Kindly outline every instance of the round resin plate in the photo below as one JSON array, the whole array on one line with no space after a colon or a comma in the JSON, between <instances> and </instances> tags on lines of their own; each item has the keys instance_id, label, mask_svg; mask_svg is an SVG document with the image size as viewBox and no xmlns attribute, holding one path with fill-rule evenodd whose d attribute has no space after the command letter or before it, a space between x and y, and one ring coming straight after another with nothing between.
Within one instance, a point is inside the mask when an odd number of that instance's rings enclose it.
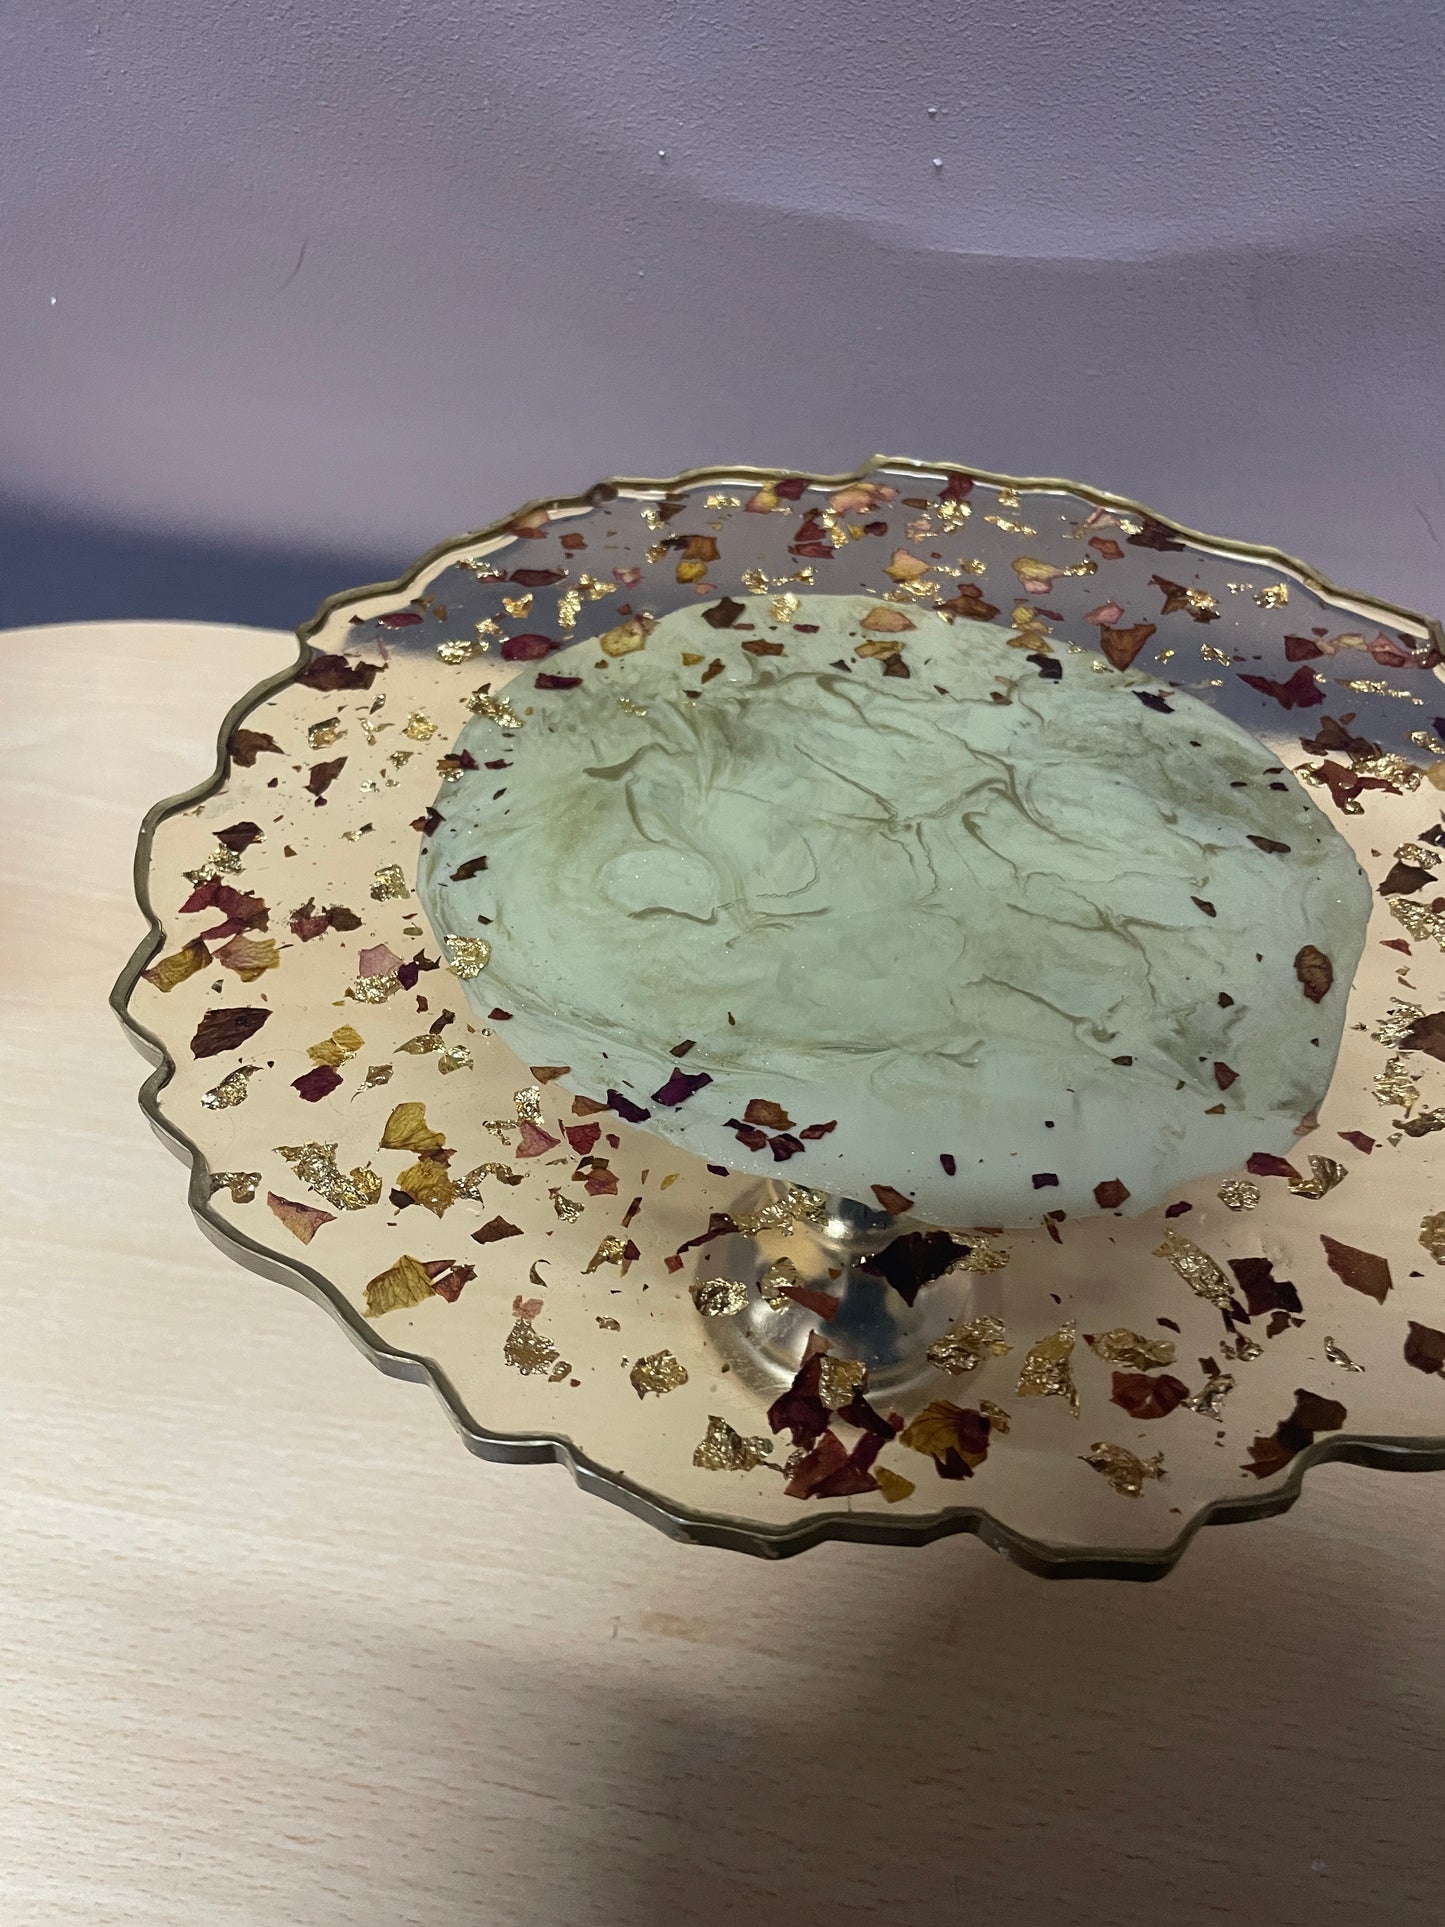
<instances>
[{"instance_id":1,"label":"round resin plate","mask_svg":"<svg viewBox=\"0 0 1445 1927\"><path fill-rule=\"evenodd\" d=\"M403 582L336 597L304 632L299 659L225 718L215 776L145 819L136 875L151 929L113 994L129 1033L158 1066L141 1091L144 1110L190 1165L192 1210L222 1250L324 1302L386 1371L432 1382L471 1448L493 1459L563 1461L582 1482L678 1537L777 1557L837 1536L911 1544L967 1530L1041 1573L1157 1577L1202 1523L1261 1516L1291 1503L1307 1465L1333 1456L1378 1466L1445 1466L1445 903L1445 689L1438 624L1333 586L1276 551L1203 537L1097 489L882 457L851 478L736 468L600 486L580 498L547 502L434 552ZM920 1227L897 1192L864 1209L816 1190L794 1137L770 1179L705 1165L650 1130L644 1107L579 1096L508 1049L508 1012L468 1003L490 955L484 930L433 932L414 892L421 848L458 784L503 787L516 728L507 681L541 653L557 678L646 635L650 619L691 603L720 608L717 653L731 649L724 598L767 594L781 649L813 592L869 594L927 623L995 620L1018 646L1020 675L1109 675L1135 665L1254 731L1350 842L1376 893L1330 1092L1288 1158L1261 1153L1140 1215L1040 1213L1026 1228ZM478 714L496 725L491 758L453 755L461 727Z\"/></svg>"}]
</instances>

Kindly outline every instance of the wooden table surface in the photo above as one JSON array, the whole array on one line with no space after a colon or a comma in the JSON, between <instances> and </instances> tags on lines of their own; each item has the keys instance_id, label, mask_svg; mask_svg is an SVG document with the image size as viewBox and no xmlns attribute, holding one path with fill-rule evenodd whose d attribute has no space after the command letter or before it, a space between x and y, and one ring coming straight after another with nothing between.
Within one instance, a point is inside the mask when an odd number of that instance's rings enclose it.
<instances>
[{"instance_id":1,"label":"wooden table surface","mask_svg":"<svg viewBox=\"0 0 1445 1927\"><path fill-rule=\"evenodd\" d=\"M831 1546L779 1566L670 1543L550 1469L491 1466L470 1458L427 1391L381 1377L319 1309L216 1254L188 1217L182 1169L153 1138L134 1102L144 1068L105 1005L108 987L142 928L128 873L142 809L208 773L218 721L232 700L291 656L289 636L208 625L112 623L0 635L4 999L0 1117L4 1314L0 1345L0 1923L208 1927L523 1927L659 1922L774 1927L898 1923L1411 1927L1445 1915L1441 1797L1445 1715L1445 1480L1323 1467L1287 1517L1204 1532L1173 1577L1155 1586L1039 1582L964 1539L917 1551Z\"/></svg>"}]
</instances>

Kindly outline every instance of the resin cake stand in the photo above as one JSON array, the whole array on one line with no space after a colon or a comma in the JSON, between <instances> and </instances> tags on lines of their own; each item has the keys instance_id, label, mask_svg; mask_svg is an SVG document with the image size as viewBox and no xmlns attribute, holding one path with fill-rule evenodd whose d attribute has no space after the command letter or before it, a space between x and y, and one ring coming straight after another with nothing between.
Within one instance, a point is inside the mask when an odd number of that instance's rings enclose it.
<instances>
[{"instance_id":1,"label":"resin cake stand","mask_svg":"<svg viewBox=\"0 0 1445 1927\"><path fill-rule=\"evenodd\" d=\"M114 1007L155 1068L140 1099L160 1135L189 1163L191 1208L220 1249L323 1302L385 1371L432 1383L472 1450L491 1459L564 1462L582 1483L680 1538L778 1557L835 1537L912 1544L964 1530L1044 1575L1160 1576L1201 1524L1268 1515L1293 1502L1307 1466L1328 1458L1406 1469L1445 1467L1445 1197L1435 1133L1445 1128L1445 886L1445 694L1437 623L1334 586L1276 551L1202 536L1093 488L880 457L855 476L822 478L747 467L603 484L579 498L543 502L432 553L403 581L335 597L305 630L297 664L254 690L223 722L215 775L149 812L140 836L136 888L152 929L115 986ZM606 630L704 598L768 593L778 624L804 619L809 592L868 593L934 619L993 617L1033 656L1081 657L1104 675L1132 661L1256 732L1348 838L1377 892L1335 1079L1298 1151L1181 1188L1160 1210L928 1235L907 1214L822 1195L795 1154L770 1182L704 1165L639 1124L580 1101L509 1051L505 1011L474 1021L461 982L485 970L485 943L431 931L413 893L421 844L453 781L483 780L450 755L463 723L478 712L496 721L496 784L504 784L516 638L546 636L559 675Z\"/></svg>"}]
</instances>

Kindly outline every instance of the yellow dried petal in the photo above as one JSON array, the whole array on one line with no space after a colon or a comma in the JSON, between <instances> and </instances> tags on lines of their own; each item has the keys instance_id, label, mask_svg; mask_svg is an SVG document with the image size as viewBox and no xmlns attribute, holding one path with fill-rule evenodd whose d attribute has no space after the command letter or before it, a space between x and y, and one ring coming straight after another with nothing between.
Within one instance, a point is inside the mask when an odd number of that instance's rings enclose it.
<instances>
[{"instance_id":1,"label":"yellow dried petal","mask_svg":"<svg viewBox=\"0 0 1445 1927\"><path fill-rule=\"evenodd\" d=\"M403 1255L395 1264L369 1281L365 1287L365 1316L376 1317L393 1310L412 1307L435 1295L431 1278L419 1261L409 1255Z\"/></svg>"},{"instance_id":2,"label":"yellow dried petal","mask_svg":"<svg viewBox=\"0 0 1445 1927\"><path fill-rule=\"evenodd\" d=\"M420 1101L407 1101L394 1107L387 1120L381 1141L381 1149L401 1149L418 1152L441 1148L445 1143L444 1135L426 1126L425 1103Z\"/></svg>"}]
</instances>

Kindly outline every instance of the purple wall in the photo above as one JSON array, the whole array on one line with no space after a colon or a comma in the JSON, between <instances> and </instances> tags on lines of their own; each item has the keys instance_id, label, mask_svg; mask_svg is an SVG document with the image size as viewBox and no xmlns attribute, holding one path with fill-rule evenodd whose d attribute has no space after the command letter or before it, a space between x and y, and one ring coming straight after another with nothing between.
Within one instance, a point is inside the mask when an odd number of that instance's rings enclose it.
<instances>
[{"instance_id":1,"label":"purple wall","mask_svg":"<svg viewBox=\"0 0 1445 1927\"><path fill-rule=\"evenodd\" d=\"M68 526L150 554L159 603L172 550L334 554L321 571L389 565L532 494L721 458L844 468L876 448L1100 481L1207 529L1280 542L1347 581L1438 611L1445 601L1445 176L1441 13L1432 0L1121 0L832 1L824 6L647 0L481 5L455 0L142 0L138 7L13 0L0 23L0 493L16 529ZM45 547L12 540L8 573Z\"/></svg>"}]
</instances>

